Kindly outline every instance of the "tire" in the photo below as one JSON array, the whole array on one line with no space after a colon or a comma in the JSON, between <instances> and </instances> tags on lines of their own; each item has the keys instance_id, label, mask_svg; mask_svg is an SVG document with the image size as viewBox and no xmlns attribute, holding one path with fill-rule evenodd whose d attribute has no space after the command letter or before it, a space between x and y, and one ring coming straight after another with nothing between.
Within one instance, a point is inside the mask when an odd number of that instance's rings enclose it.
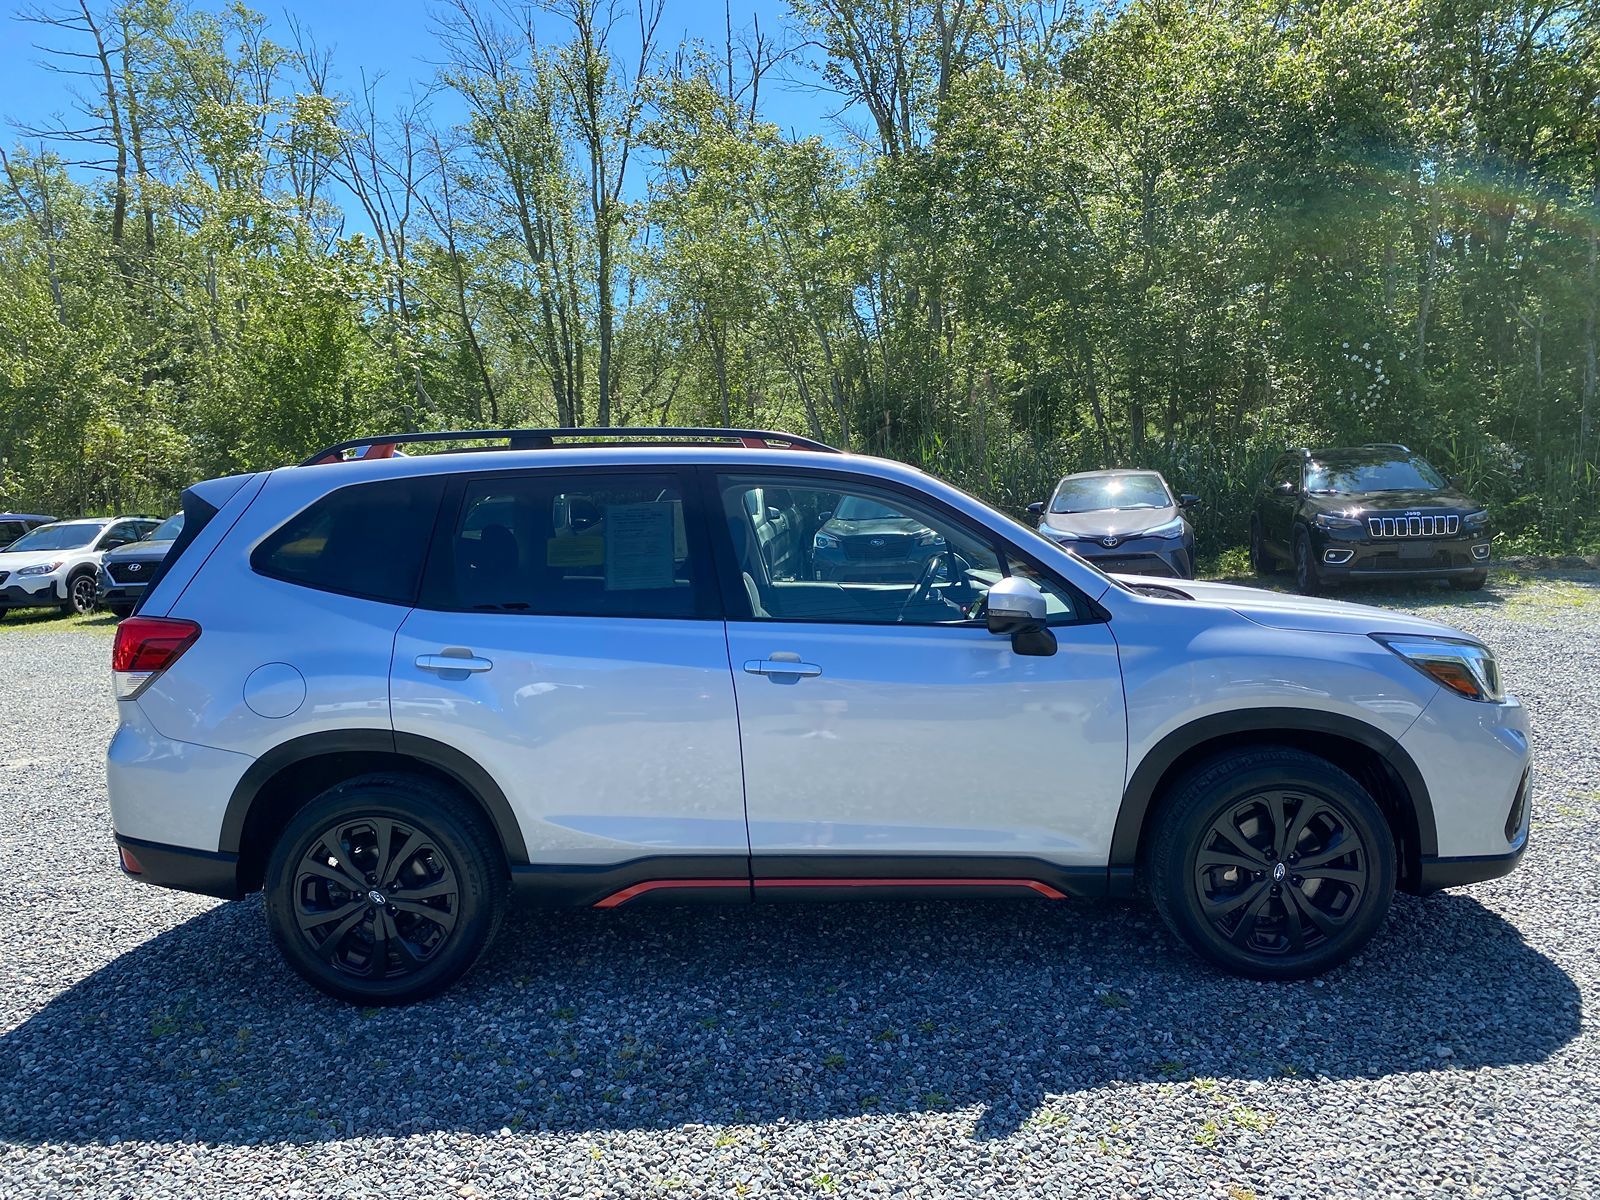
<instances>
[{"instance_id":1,"label":"tire","mask_svg":"<svg viewBox=\"0 0 1600 1200\"><path fill-rule=\"evenodd\" d=\"M1453 589L1464 591L1477 591L1485 588L1488 578L1488 571L1482 571L1469 576L1450 579L1450 584Z\"/></svg>"},{"instance_id":2,"label":"tire","mask_svg":"<svg viewBox=\"0 0 1600 1200\"><path fill-rule=\"evenodd\" d=\"M1276 573L1278 569L1277 560L1266 550L1258 517L1252 516L1249 531L1249 557L1252 568L1255 574L1262 576Z\"/></svg>"},{"instance_id":3,"label":"tire","mask_svg":"<svg viewBox=\"0 0 1600 1200\"><path fill-rule=\"evenodd\" d=\"M1293 560L1296 588L1302 595L1314 595L1321 591L1324 586L1313 558L1309 534L1303 527L1296 529L1293 546Z\"/></svg>"},{"instance_id":4,"label":"tire","mask_svg":"<svg viewBox=\"0 0 1600 1200\"><path fill-rule=\"evenodd\" d=\"M94 574L87 572L83 572L70 578L68 582L68 599L62 607L65 612L82 616L94 611L97 605L98 586Z\"/></svg>"},{"instance_id":5,"label":"tire","mask_svg":"<svg viewBox=\"0 0 1600 1200\"><path fill-rule=\"evenodd\" d=\"M506 906L508 874L490 829L477 813L465 810L460 795L428 780L403 774L368 774L338 785L311 801L293 817L272 850L265 876L266 916L273 939L291 967L316 988L341 1000L375 1006L407 1004L432 996L451 986L475 965L493 940Z\"/></svg>"},{"instance_id":6,"label":"tire","mask_svg":"<svg viewBox=\"0 0 1600 1200\"><path fill-rule=\"evenodd\" d=\"M104 607L113 615L120 620L131 616L134 610L134 606L125 604L115 603L109 603Z\"/></svg>"},{"instance_id":7,"label":"tire","mask_svg":"<svg viewBox=\"0 0 1600 1200\"><path fill-rule=\"evenodd\" d=\"M1326 971L1357 954L1382 926L1395 887L1396 855L1392 835L1375 801L1355 779L1321 757L1287 747L1232 751L1200 765L1167 793L1143 866L1155 906L1168 927L1199 956L1232 973L1265 980L1300 979ZM1294 831L1296 847L1285 854L1284 838Z\"/></svg>"}]
</instances>

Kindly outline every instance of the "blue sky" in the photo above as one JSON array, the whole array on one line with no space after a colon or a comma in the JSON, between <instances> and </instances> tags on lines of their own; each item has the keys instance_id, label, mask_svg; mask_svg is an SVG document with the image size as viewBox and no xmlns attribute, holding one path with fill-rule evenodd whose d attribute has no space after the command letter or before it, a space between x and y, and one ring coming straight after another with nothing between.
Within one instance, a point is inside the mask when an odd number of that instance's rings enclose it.
<instances>
[{"instance_id":1,"label":"blue sky","mask_svg":"<svg viewBox=\"0 0 1600 1200\"><path fill-rule=\"evenodd\" d=\"M292 14L322 47L334 50L334 69L342 89L355 90L363 72L385 75L381 94L397 107L414 81L420 90L431 78L440 53L431 31L430 14L438 5L430 0L288 0L280 5L257 0L251 5L269 16L271 33L280 43L291 41L285 14ZM15 19L16 6L7 4L0 32L0 145L17 141L17 126L47 125L54 114L70 114L72 102L65 86L71 81L45 68L37 43L70 43L70 37ZM839 102L804 82L812 77L802 67L790 71L794 81L769 76L763 86L763 115L786 129L829 134L829 117ZM682 40L696 38L721 44L725 15L723 3L705 4L689 0L668 0L657 37L663 50L670 53ZM735 0L730 9L735 31L747 29L758 19L764 34L790 38L785 0ZM435 106L435 117L448 121L455 113L447 97L440 97ZM544 19L553 41L564 35L560 21ZM223 6L216 0L198 0L197 7L216 9Z\"/></svg>"}]
</instances>

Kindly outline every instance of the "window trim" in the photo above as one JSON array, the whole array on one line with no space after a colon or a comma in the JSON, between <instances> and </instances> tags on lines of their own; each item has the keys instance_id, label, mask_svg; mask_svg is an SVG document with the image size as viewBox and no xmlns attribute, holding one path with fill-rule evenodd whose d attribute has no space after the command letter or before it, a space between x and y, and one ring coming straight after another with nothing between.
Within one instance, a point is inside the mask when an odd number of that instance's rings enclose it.
<instances>
[{"instance_id":1,"label":"window trim","mask_svg":"<svg viewBox=\"0 0 1600 1200\"><path fill-rule=\"evenodd\" d=\"M446 492L445 477L438 475L397 475L382 478L348 482L322 493L287 516L256 541L249 554L248 563L252 573L292 586L384 605L409 609L415 607L425 579L431 549ZM421 556L409 598L399 599L306 581L272 569L266 563L268 544L286 527L314 507L342 491L395 483L432 487L434 506L433 525ZM169 549L168 556L174 557Z\"/></svg>"},{"instance_id":2,"label":"window trim","mask_svg":"<svg viewBox=\"0 0 1600 1200\"><path fill-rule=\"evenodd\" d=\"M692 468L679 463L641 464L552 465L450 474L422 571L422 584L413 607L427 611L522 620L538 618L652 621L721 621L725 619L714 561L715 547L707 529L699 490ZM466 495L473 486L494 481L608 475L675 479L684 508L685 535L688 542L693 613L686 615L649 615L533 610L515 612L456 607L451 570L453 541L462 516Z\"/></svg>"},{"instance_id":3,"label":"window trim","mask_svg":"<svg viewBox=\"0 0 1600 1200\"><path fill-rule=\"evenodd\" d=\"M847 486L862 486L905 498L952 522L976 539L987 543L998 559L1006 576L1010 575L1008 558L1013 557L1025 562L1072 600L1077 614L1064 614L1048 622L1050 629L1105 623L1110 615L1077 586L988 524L978 522L941 498L894 480L832 467L756 466L736 468L720 465L696 465L702 510L707 513L722 511L722 479L746 476L791 480L794 488L834 482ZM725 522L711 522L710 535L726 619L776 625L838 626L880 629L985 629L984 623L973 618L960 621L902 624L895 622L838 619L822 621L807 617L757 617L752 613L743 583L740 561Z\"/></svg>"}]
</instances>

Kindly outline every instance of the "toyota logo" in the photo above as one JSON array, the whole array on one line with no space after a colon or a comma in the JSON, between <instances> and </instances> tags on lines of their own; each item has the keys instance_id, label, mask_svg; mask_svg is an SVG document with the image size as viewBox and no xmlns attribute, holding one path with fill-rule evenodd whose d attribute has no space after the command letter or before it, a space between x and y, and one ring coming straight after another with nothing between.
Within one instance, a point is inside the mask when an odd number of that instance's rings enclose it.
<instances>
[{"instance_id":1,"label":"toyota logo","mask_svg":"<svg viewBox=\"0 0 1600 1200\"><path fill-rule=\"evenodd\" d=\"M1113 548L1119 544L1119 538L1115 536L1106 536L1101 539L1101 543L1104 547Z\"/></svg>"}]
</instances>

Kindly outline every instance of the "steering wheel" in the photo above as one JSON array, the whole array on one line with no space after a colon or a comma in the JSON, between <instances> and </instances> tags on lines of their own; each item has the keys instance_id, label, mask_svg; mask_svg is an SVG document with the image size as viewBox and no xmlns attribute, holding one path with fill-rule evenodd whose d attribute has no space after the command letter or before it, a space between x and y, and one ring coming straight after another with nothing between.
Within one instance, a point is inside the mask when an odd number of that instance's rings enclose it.
<instances>
[{"instance_id":1,"label":"steering wheel","mask_svg":"<svg viewBox=\"0 0 1600 1200\"><path fill-rule=\"evenodd\" d=\"M924 565L915 584L903 603L897 617L897 622L904 622L907 615L917 604L924 603L936 598L935 585L941 560L946 564L948 579L953 584L964 578L971 565L960 553L951 547L931 556ZM951 604L940 596L941 603Z\"/></svg>"}]
</instances>

